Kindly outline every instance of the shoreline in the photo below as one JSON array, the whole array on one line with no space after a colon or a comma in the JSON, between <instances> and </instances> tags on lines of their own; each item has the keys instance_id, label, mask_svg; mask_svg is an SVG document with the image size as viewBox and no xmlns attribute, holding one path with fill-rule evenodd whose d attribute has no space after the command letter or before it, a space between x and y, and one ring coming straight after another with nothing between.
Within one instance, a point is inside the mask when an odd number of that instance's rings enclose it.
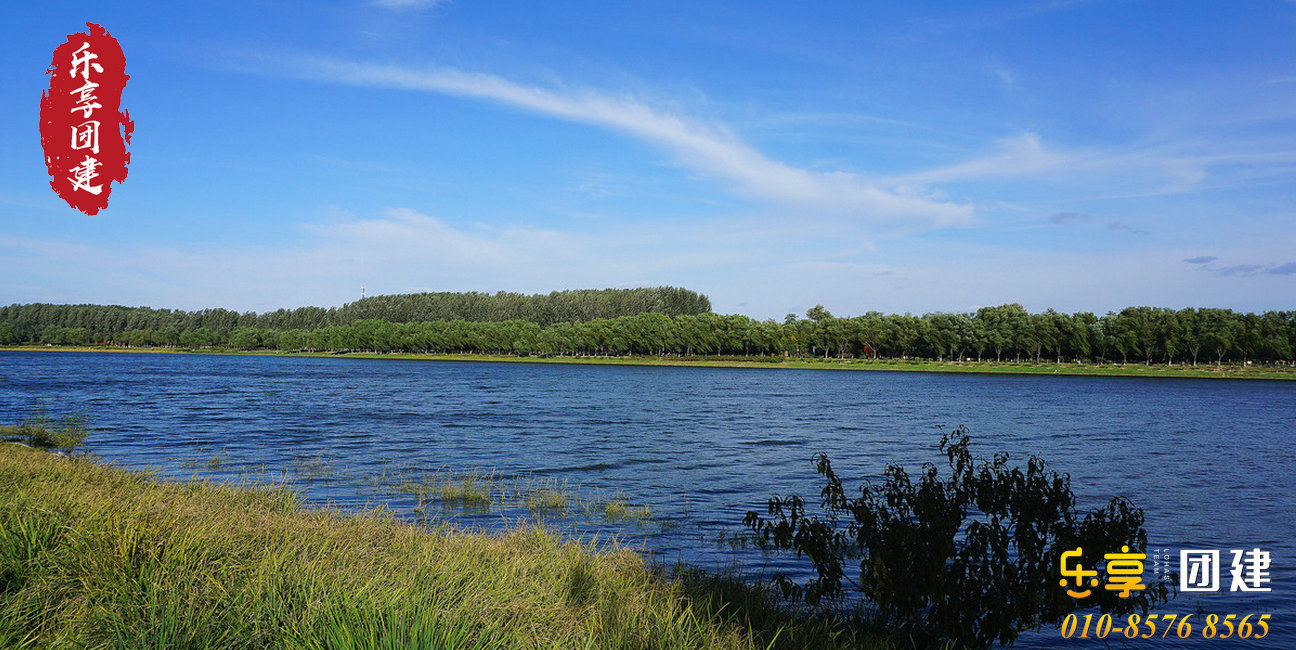
<instances>
[{"instance_id":1,"label":"shoreline","mask_svg":"<svg viewBox=\"0 0 1296 650\"><path fill-rule=\"evenodd\" d=\"M765 357L746 360L733 358L632 357L524 357L467 353L449 354L291 352L220 349L195 350L180 348L130 348L91 346L0 346L0 352L69 352L300 357L467 362L642 366L745 368L898 372L928 372L952 374L1081 376L1296 381L1296 368L1245 367L1234 364L1219 366L1204 364L1195 366L1154 364L1092 364L1044 362L967 362L915 360L827 359Z\"/></svg>"},{"instance_id":2,"label":"shoreline","mask_svg":"<svg viewBox=\"0 0 1296 650\"><path fill-rule=\"evenodd\" d=\"M381 507L350 511L304 505L291 485L168 480L79 457L60 457L20 445L0 445L0 518L0 543L15 552L0 555L6 581L6 605L0 609L0 647L147 645L259 648L386 647L543 648L562 647L689 647L743 650L809 647L907 648L902 637L880 626L802 617L767 589L721 573L665 573L628 546L571 540L540 524L523 523L496 534L473 533L444 522L425 525L410 522Z\"/></svg>"}]
</instances>

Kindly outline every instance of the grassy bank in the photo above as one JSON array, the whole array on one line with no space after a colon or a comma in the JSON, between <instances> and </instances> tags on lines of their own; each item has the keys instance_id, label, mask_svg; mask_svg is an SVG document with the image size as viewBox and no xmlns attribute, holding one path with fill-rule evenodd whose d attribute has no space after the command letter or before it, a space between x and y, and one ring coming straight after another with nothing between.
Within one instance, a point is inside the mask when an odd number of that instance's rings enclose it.
<instances>
[{"instance_id":1,"label":"grassy bank","mask_svg":"<svg viewBox=\"0 0 1296 650\"><path fill-rule=\"evenodd\" d=\"M646 648L861 647L884 647L870 636L791 615L758 589L715 577L669 578L651 570L636 553L616 547L584 545L534 527L495 536L468 534L445 527L429 530L404 523L381 509L352 514L302 507L288 488L164 482L142 474L0 442L0 647L241 648L571 647Z\"/></svg>"},{"instance_id":2,"label":"grassy bank","mask_svg":"<svg viewBox=\"0 0 1296 650\"><path fill-rule=\"evenodd\" d=\"M1237 364L1214 365L1207 363L1196 365L1154 363L1100 364L1083 363L967 361L963 362L926 360L751 357L564 356L560 357L540 357L480 354L336 353L287 353L267 351L243 351L223 349L193 350L170 348L61 347L55 346L9 346L0 350L86 352L228 354L246 355L488 362L552 363L563 364L806 369L1000 374L1035 374L1040 375L1231 379L1296 380L1296 367L1245 366Z\"/></svg>"}]
</instances>

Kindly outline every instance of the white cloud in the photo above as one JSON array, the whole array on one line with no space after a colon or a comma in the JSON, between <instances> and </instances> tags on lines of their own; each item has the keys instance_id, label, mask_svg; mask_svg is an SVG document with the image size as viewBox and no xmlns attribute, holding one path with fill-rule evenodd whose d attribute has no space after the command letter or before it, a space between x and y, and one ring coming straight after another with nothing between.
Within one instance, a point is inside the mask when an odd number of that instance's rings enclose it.
<instances>
[{"instance_id":1,"label":"white cloud","mask_svg":"<svg viewBox=\"0 0 1296 650\"><path fill-rule=\"evenodd\" d=\"M1014 137L1000 140L993 153L948 166L895 177L889 180L900 185L907 185L1040 175L1078 162L1080 158L1074 154L1058 152L1045 147L1039 135L1034 133L1027 133Z\"/></svg>"},{"instance_id":2,"label":"white cloud","mask_svg":"<svg viewBox=\"0 0 1296 650\"><path fill-rule=\"evenodd\" d=\"M1082 148L1068 148L1048 143L1037 133L1029 132L997 141L990 152L954 164L922 171L876 179L885 187L923 187L942 184L978 181L992 182L1033 180L1086 189L1090 198L1116 199L1181 194L1267 182L1291 176L1296 164L1296 150L1285 148L1281 142L1270 143L1202 138L1190 138Z\"/></svg>"},{"instance_id":3,"label":"white cloud","mask_svg":"<svg viewBox=\"0 0 1296 650\"><path fill-rule=\"evenodd\" d=\"M492 101L561 119L604 127L650 142L671 152L682 166L723 182L741 197L817 213L832 213L903 231L925 230L966 222L971 215L972 207L936 199L928 195L913 195L885 190L852 173L811 171L774 160L741 139L722 123L703 121L655 109L631 97L610 95L590 90L560 91L519 84L492 75L439 68L414 68L354 62L322 57L301 56L276 59L288 73L301 78L332 83L432 92Z\"/></svg>"}]
</instances>

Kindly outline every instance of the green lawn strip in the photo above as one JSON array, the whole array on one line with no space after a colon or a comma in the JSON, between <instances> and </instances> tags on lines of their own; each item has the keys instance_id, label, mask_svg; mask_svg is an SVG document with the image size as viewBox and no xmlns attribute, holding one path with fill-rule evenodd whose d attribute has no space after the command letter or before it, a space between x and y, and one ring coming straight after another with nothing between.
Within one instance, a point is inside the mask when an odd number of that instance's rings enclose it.
<instances>
[{"instance_id":1,"label":"green lawn strip","mask_svg":"<svg viewBox=\"0 0 1296 650\"><path fill-rule=\"evenodd\" d=\"M728 357L561 356L545 357L467 353L455 354L387 353L332 353L257 351L217 349L79 347L36 346L9 346L0 350L23 351L179 353L269 356L485 362L555 363L561 364L704 367L895 371L994 374L1024 374L1086 376L1158 377L1234 379L1296 380L1296 368L1242 366L1237 364L1215 365L1116 364L1091 364L1043 362L963 362L923 360L895 360L753 357L749 359Z\"/></svg>"}]
</instances>

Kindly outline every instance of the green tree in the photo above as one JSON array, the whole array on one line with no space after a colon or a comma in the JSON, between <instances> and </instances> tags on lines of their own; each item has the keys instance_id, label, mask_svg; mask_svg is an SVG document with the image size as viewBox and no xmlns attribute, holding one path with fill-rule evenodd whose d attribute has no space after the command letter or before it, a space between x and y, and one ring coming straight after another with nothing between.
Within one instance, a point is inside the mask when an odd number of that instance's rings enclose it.
<instances>
[{"instance_id":1,"label":"green tree","mask_svg":"<svg viewBox=\"0 0 1296 650\"><path fill-rule=\"evenodd\" d=\"M1038 363L1041 359L1043 350L1049 347L1056 336L1056 330L1052 328L1053 322L1044 314L1030 314L1023 324L1024 326L1018 336L1018 345L1022 348Z\"/></svg>"},{"instance_id":2,"label":"green tree","mask_svg":"<svg viewBox=\"0 0 1296 650\"><path fill-rule=\"evenodd\" d=\"M958 324L953 314L941 313L927 314L922 318L927 324L925 338L933 353L939 361L943 361L947 352L954 356L956 349L960 347L961 339Z\"/></svg>"},{"instance_id":3,"label":"green tree","mask_svg":"<svg viewBox=\"0 0 1296 650\"><path fill-rule=\"evenodd\" d=\"M1015 303L995 307L986 307L978 310L976 318L985 323L986 336L989 348L995 350L996 362L1002 361L1004 351L1016 351L1019 359L1023 347L1021 343L1030 316L1020 304Z\"/></svg>"},{"instance_id":4,"label":"green tree","mask_svg":"<svg viewBox=\"0 0 1296 650\"><path fill-rule=\"evenodd\" d=\"M153 331L144 329L134 329L127 332L125 338L126 343L133 347L143 347L152 345L153 341Z\"/></svg>"},{"instance_id":5,"label":"green tree","mask_svg":"<svg viewBox=\"0 0 1296 650\"><path fill-rule=\"evenodd\" d=\"M833 316L823 305L817 304L815 306L807 310L806 317L813 321L818 322L833 318Z\"/></svg>"},{"instance_id":6,"label":"green tree","mask_svg":"<svg viewBox=\"0 0 1296 650\"><path fill-rule=\"evenodd\" d=\"M1048 334L1046 338L1048 345L1054 352L1056 363L1062 363L1064 353L1069 350L1074 338L1074 320L1071 316L1057 312L1050 308L1042 314L1042 324Z\"/></svg>"},{"instance_id":7,"label":"green tree","mask_svg":"<svg viewBox=\"0 0 1296 650\"><path fill-rule=\"evenodd\" d=\"M243 350L251 350L261 346L261 338L257 330L247 327L241 327L232 331L229 338L231 346Z\"/></svg>"},{"instance_id":8,"label":"green tree","mask_svg":"<svg viewBox=\"0 0 1296 650\"><path fill-rule=\"evenodd\" d=\"M297 351L306 348L307 332L300 329L293 329L282 332L279 338L277 348L283 351Z\"/></svg>"},{"instance_id":9,"label":"green tree","mask_svg":"<svg viewBox=\"0 0 1296 650\"><path fill-rule=\"evenodd\" d=\"M784 576L775 578L786 594L818 607L841 601L847 593L843 583L848 583L881 611L919 631L967 645L1013 642L1021 631L1060 623L1065 615L1081 607L1094 606L1118 616L1168 601L1167 583L1157 583L1121 599L1115 591L1096 590L1082 603L1058 586L1058 566L1064 552L1082 549L1081 563L1096 568L1104 553L1121 551L1146 552L1147 542L1143 513L1124 498L1113 498L1106 506L1084 513L1078 510L1068 476L1048 470L1045 461L1032 455L1024 468L1009 466L1008 454L998 454L991 460L972 456L967 430L962 427L940 439L940 450L949 462L949 478L942 478L934 464L926 464L915 482L900 465L888 465L883 484L864 483L857 497L851 497L825 455L816 456L817 469L824 479L821 500L824 515L808 515L802 497L771 497L766 516L749 511L743 521L763 542L808 558L816 577L800 585ZM858 573L847 574L847 562L858 562Z\"/></svg>"},{"instance_id":10,"label":"green tree","mask_svg":"<svg viewBox=\"0 0 1296 650\"><path fill-rule=\"evenodd\" d=\"M1293 359L1293 350L1291 341L1288 335L1291 325L1288 320L1291 316L1291 312L1269 311L1260 316L1259 321L1260 337L1258 354L1270 363Z\"/></svg>"},{"instance_id":11,"label":"green tree","mask_svg":"<svg viewBox=\"0 0 1296 650\"><path fill-rule=\"evenodd\" d=\"M1090 358L1093 353L1095 344L1094 337L1098 318L1090 312L1078 312L1071 317L1070 332L1070 347L1078 363L1083 358Z\"/></svg>"},{"instance_id":12,"label":"green tree","mask_svg":"<svg viewBox=\"0 0 1296 650\"><path fill-rule=\"evenodd\" d=\"M1178 312L1169 309L1162 308L1151 310L1157 344L1165 355L1167 365L1172 365L1174 357L1183 350L1185 346L1183 324L1179 321Z\"/></svg>"},{"instance_id":13,"label":"green tree","mask_svg":"<svg viewBox=\"0 0 1296 650\"><path fill-rule=\"evenodd\" d=\"M893 332L892 340L898 354L905 358L911 358L915 356L915 343L927 336L928 324L924 319L906 314L901 316L892 316Z\"/></svg>"},{"instance_id":14,"label":"green tree","mask_svg":"<svg viewBox=\"0 0 1296 650\"><path fill-rule=\"evenodd\" d=\"M214 344L214 339L210 331L204 327L200 327L196 329L183 332L180 336L180 344L184 347L195 349L200 348L210 347Z\"/></svg>"},{"instance_id":15,"label":"green tree","mask_svg":"<svg viewBox=\"0 0 1296 650\"><path fill-rule=\"evenodd\" d=\"M1240 315L1237 322L1235 342L1236 350L1241 355L1241 364L1246 365L1250 358L1256 356L1261 346L1262 334L1259 317L1252 313Z\"/></svg>"},{"instance_id":16,"label":"green tree","mask_svg":"<svg viewBox=\"0 0 1296 650\"><path fill-rule=\"evenodd\" d=\"M19 334L16 326L10 322L0 322L0 345L14 345L20 342Z\"/></svg>"},{"instance_id":17,"label":"green tree","mask_svg":"<svg viewBox=\"0 0 1296 650\"><path fill-rule=\"evenodd\" d=\"M177 327L171 326L166 326L158 329L154 337L154 342L160 345L169 347L179 345L180 341L180 333Z\"/></svg>"},{"instance_id":18,"label":"green tree","mask_svg":"<svg viewBox=\"0 0 1296 650\"><path fill-rule=\"evenodd\" d=\"M1236 316L1231 310L1208 308L1199 310L1198 319L1202 322L1205 333L1203 337L1203 345L1216 355L1217 365L1221 365L1223 359L1235 347L1238 328L1238 320Z\"/></svg>"},{"instance_id":19,"label":"green tree","mask_svg":"<svg viewBox=\"0 0 1296 650\"><path fill-rule=\"evenodd\" d=\"M856 318L857 324L857 339L875 360L879 352L888 340L888 334L890 329L888 320L880 312L872 311Z\"/></svg>"},{"instance_id":20,"label":"green tree","mask_svg":"<svg viewBox=\"0 0 1296 650\"><path fill-rule=\"evenodd\" d=\"M1157 326L1153 308L1148 307L1128 307L1121 311L1116 318L1119 324L1121 343L1131 351L1142 351L1145 361L1145 365L1150 365L1153 354L1157 347Z\"/></svg>"},{"instance_id":21,"label":"green tree","mask_svg":"<svg viewBox=\"0 0 1296 650\"><path fill-rule=\"evenodd\" d=\"M39 342L49 345L59 345L62 338L62 328L56 325L51 324L45 326L41 331L39 337Z\"/></svg>"},{"instance_id":22,"label":"green tree","mask_svg":"<svg viewBox=\"0 0 1296 650\"><path fill-rule=\"evenodd\" d=\"M1179 311L1176 316L1181 329L1179 334L1183 349L1192 359L1192 366L1198 365L1198 358L1202 347L1205 343L1207 333L1204 329L1204 320L1198 310L1193 308L1186 308Z\"/></svg>"}]
</instances>

